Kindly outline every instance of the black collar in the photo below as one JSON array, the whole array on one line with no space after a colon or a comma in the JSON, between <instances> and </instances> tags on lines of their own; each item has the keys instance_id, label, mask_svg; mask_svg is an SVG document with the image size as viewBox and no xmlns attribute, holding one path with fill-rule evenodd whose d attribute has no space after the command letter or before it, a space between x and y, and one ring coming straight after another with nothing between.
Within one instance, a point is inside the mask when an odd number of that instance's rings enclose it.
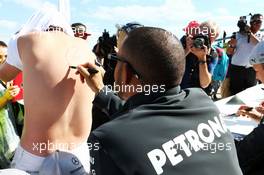
<instances>
[{"instance_id":1,"label":"black collar","mask_svg":"<svg viewBox=\"0 0 264 175\"><path fill-rule=\"evenodd\" d=\"M127 110L126 111L141 105L144 104L148 104L153 103L153 101L160 97L176 95L180 93L181 91L181 90L180 86L176 86L174 87L169 89L164 92L150 93L152 94L147 95L144 93L139 93L129 98L126 102L122 111L125 110Z\"/></svg>"}]
</instances>

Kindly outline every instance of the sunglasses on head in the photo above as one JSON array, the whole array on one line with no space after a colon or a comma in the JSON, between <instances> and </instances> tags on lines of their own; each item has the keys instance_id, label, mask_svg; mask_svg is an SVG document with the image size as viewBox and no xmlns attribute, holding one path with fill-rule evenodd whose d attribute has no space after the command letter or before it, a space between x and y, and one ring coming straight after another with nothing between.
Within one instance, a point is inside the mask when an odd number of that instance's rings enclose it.
<instances>
[{"instance_id":1,"label":"sunglasses on head","mask_svg":"<svg viewBox=\"0 0 264 175\"><path fill-rule=\"evenodd\" d=\"M128 23L117 30L120 32L121 31L125 31L126 33L127 34L133 30L140 27L142 27L144 26L138 23Z\"/></svg>"}]
</instances>

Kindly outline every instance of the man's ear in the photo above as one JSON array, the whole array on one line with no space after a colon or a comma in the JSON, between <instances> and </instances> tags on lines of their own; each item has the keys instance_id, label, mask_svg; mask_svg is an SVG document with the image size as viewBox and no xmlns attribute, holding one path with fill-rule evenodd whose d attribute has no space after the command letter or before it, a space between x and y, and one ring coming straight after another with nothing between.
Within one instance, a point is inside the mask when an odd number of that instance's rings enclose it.
<instances>
[{"instance_id":1,"label":"man's ear","mask_svg":"<svg viewBox=\"0 0 264 175\"><path fill-rule=\"evenodd\" d=\"M129 65L130 64L124 63L123 62L122 69L122 74L123 82L126 84L130 84L134 75Z\"/></svg>"}]
</instances>

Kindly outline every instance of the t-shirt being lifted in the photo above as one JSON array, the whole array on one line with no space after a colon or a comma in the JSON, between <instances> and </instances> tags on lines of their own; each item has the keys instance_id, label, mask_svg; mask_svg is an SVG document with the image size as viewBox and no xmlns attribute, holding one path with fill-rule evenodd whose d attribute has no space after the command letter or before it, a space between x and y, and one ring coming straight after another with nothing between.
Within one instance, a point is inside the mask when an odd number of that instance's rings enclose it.
<instances>
[{"instance_id":1,"label":"t-shirt being lifted","mask_svg":"<svg viewBox=\"0 0 264 175\"><path fill-rule=\"evenodd\" d=\"M15 35L10 41L8 45L8 54L6 62L11 65L22 71L23 67L22 65L21 58L20 58L17 46L17 36Z\"/></svg>"}]
</instances>

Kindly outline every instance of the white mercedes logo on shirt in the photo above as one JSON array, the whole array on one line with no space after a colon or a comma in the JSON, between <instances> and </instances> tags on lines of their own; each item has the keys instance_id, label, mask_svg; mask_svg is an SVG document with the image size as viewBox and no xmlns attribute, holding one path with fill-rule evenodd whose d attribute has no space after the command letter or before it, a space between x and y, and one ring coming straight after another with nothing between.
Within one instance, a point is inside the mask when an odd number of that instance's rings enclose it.
<instances>
[{"instance_id":1,"label":"white mercedes logo on shirt","mask_svg":"<svg viewBox=\"0 0 264 175\"><path fill-rule=\"evenodd\" d=\"M79 160L75 157L72 158L72 163L75 165L79 165Z\"/></svg>"}]
</instances>

